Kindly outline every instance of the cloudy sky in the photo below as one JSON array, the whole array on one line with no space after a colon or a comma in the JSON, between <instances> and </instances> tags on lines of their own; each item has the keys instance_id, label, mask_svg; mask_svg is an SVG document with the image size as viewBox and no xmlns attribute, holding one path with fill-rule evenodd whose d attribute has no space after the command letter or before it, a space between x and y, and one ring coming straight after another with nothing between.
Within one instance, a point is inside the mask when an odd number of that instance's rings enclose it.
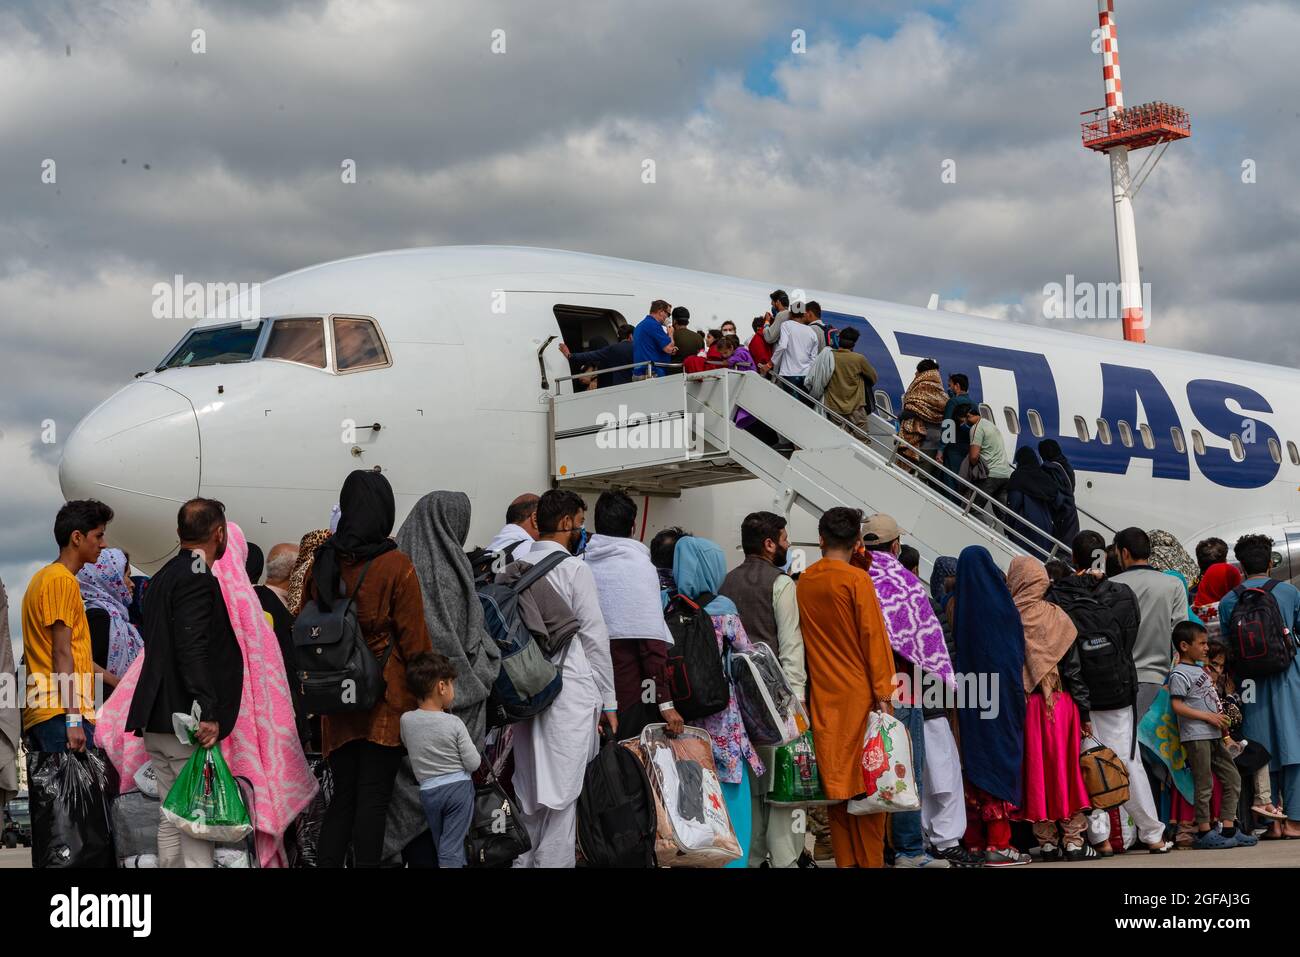
<instances>
[{"instance_id":1,"label":"cloudy sky","mask_svg":"<svg viewBox=\"0 0 1300 957\"><path fill-rule=\"evenodd\" d=\"M911 3L858 0L794 5L767 0L506 3L483 0L98 0L8 0L0 14L0 573L15 607L32 571L52 558L59 441L96 402L157 359L183 334L183 322L151 318L151 286L180 272L187 280L251 282L327 259L413 244L514 243L573 249L920 304L939 291L947 308L1039 323L1045 283L1117 278L1107 163L1079 146L1079 112L1103 104L1093 0L957 0ZM1206 4L1172 0L1119 0L1121 57L1128 104L1161 98L1190 109L1195 137L1171 148L1136 202L1140 251L1154 304L1151 342L1292 365L1300 359L1300 108L1294 100L1300 7L1291 0ZM641 183L643 159L656 160L657 183ZM357 183L341 183L340 163L355 160ZM1116 337L1118 321L1082 328ZM806 35L806 53L791 52L794 30ZM941 181L944 161L955 162L956 182ZM43 162L53 159L56 182L42 182ZM504 31L505 53L493 53L493 30ZM40 441L46 420L54 422L54 442ZM1242 182L1248 159L1257 181Z\"/></svg>"}]
</instances>

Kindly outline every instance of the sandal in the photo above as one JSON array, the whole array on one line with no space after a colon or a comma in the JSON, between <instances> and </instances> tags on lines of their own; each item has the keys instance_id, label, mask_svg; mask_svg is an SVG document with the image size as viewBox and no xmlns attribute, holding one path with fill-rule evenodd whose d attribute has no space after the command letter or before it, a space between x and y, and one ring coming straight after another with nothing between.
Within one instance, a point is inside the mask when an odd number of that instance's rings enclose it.
<instances>
[{"instance_id":1,"label":"sandal","mask_svg":"<svg viewBox=\"0 0 1300 957\"><path fill-rule=\"evenodd\" d=\"M1252 813L1259 817L1271 820L1282 821L1286 820L1286 814L1271 805L1257 805L1251 807Z\"/></svg>"}]
</instances>

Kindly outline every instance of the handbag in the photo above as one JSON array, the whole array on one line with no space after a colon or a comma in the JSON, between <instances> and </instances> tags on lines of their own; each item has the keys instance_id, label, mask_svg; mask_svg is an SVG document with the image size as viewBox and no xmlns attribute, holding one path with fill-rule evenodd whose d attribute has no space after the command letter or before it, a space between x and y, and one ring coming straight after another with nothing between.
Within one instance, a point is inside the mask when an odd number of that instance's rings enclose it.
<instances>
[{"instance_id":1,"label":"handbag","mask_svg":"<svg viewBox=\"0 0 1300 957\"><path fill-rule=\"evenodd\" d=\"M856 816L883 812L894 813L918 810L920 806L919 792L916 786L912 756L911 738L906 726L894 716L873 710L870 715L862 753L862 768L864 792L848 801L847 812Z\"/></svg>"},{"instance_id":2,"label":"handbag","mask_svg":"<svg viewBox=\"0 0 1300 957\"><path fill-rule=\"evenodd\" d=\"M475 784L474 791L472 820L465 839L466 862L468 867L499 868L510 867L515 858L531 849L531 842L510 798L494 773L489 773L483 783Z\"/></svg>"},{"instance_id":3,"label":"handbag","mask_svg":"<svg viewBox=\"0 0 1300 957\"><path fill-rule=\"evenodd\" d=\"M1082 752L1079 763L1092 808L1104 810L1122 805L1129 800L1129 777L1127 767L1112 749L1102 744L1095 738L1089 738L1097 745Z\"/></svg>"}]
</instances>

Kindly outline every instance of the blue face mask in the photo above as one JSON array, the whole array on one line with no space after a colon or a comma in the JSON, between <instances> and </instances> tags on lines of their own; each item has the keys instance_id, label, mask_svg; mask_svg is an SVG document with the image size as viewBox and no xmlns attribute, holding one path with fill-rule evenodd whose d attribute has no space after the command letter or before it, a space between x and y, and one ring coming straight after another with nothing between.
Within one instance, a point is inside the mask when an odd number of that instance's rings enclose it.
<instances>
[{"instance_id":1,"label":"blue face mask","mask_svg":"<svg viewBox=\"0 0 1300 957\"><path fill-rule=\"evenodd\" d=\"M580 530L579 538L576 546L574 550L574 555L579 555L584 552L588 539L588 535L584 525Z\"/></svg>"}]
</instances>

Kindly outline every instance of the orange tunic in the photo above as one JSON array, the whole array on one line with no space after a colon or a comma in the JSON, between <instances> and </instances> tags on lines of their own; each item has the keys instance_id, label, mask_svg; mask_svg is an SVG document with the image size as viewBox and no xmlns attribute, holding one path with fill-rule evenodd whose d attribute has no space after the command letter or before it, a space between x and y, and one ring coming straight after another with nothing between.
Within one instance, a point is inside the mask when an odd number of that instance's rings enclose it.
<instances>
[{"instance_id":1,"label":"orange tunic","mask_svg":"<svg viewBox=\"0 0 1300 957\"><path fill-rule=\"evenodd\" d=\"M869 714L877 700L889 700L893 692L893 656L878 598L869 574L842 561L823 558L808 568L797 580L797 597L807 662L810 712L819 773L826 796L832 800L846 800L864 791L861 756Z\"/></svg>"}]
</instances>

